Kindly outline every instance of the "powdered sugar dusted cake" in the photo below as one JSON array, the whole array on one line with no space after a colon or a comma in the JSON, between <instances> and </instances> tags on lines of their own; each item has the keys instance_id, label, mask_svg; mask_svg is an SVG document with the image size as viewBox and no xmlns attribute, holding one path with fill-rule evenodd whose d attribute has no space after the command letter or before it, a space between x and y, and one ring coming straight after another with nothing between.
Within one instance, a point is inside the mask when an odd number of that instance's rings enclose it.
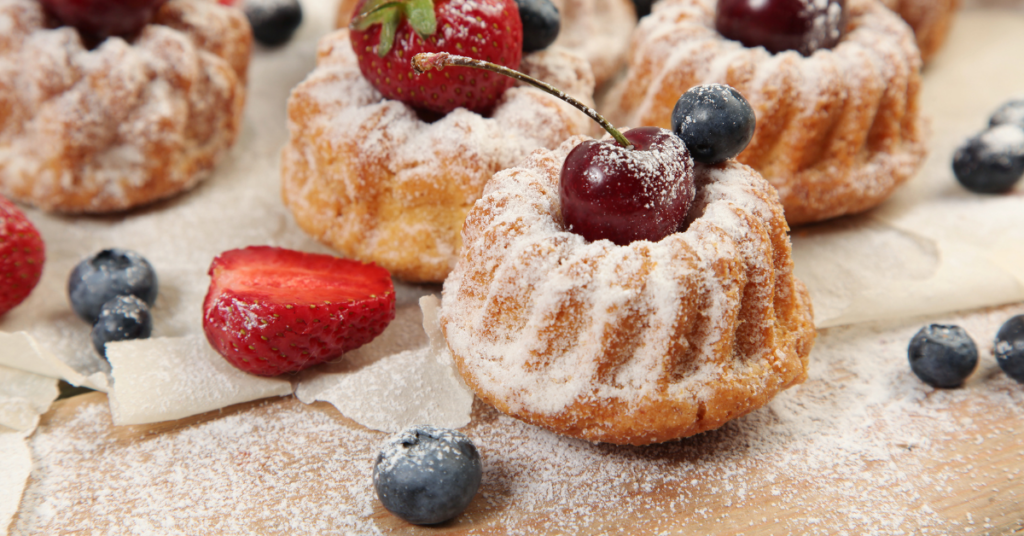
<instances>
[{"instance_id":1,"label":"powdered sugar dusted cake","mask_svg":"<svg viewBox=\"0 0 1024 536\"><path fill-rule=\"evenodd\" d=\"M462 376L479 397L512 416L571 436L614 443L645 444L687 436L718 427L761 406L781 390L803 381L814 336L810 300L803 285L793 276L788 230L776 192L753 169L732 161L716 166L696 165L697 194L685 229L654 243L643 240L619 247L606 240L590 242L566 229L561 219L558 188L561 165L569 151L584 139L576 136L554 151L538 150L524 163L496 175L466 219L459 263L444 284L441 325Z\"/></svg>"},{"instance_id":2,"label":"powdered sugar dusted cake","mask_svg":"<svg viewBox=\"0 0 1024 536\"><path fill-rule=\"evenodd\" d=\"M317 69L293 91L289 101L290 140L282 155L282 196L301 227L308 233L350 257L374 262L408 282L442 282L454 265L460 248L462 222L493 173L512 166L538 148L553 148L572 135L590 132L594 123L569 105L533 87L513 87L505 91L492 113L487 117L459 108L430 123L420 118L415 110L402 102L384 99L362 74L349 44L349 30L339 30L320 41ZM520 69L561 88L584 102L592 102L593 77L586 61L567 51L555 47L525 56Z\"/></svg>"},{"instance_id":3,"label":"powdered sugar dusted cake","mask_svg":"<svg viewBox=\"0 0 1024 536\"><path fill-rule=\"evenodd\" d=\"M880 0L888 7L899 14L911 27L914 31L923 61L927 61L934 55L945 41L951 26L955 13L959 6L961 0Z\"/></svg>"},{"instance_id":4,"label":"powdered sugar dusted cake","mask_svg":"<svg viewBox=\"0 0 1024 536\"><path fill-rule=\"evenodd\" d=\"M605 103L608 114L617 124L669 126L670 112L681 94L695 85L720 82L735 87L748 99L757 117L756 136L737 160L756 169L778 190L789 224L807 223L859 212L877 205L918 170L925 153L925 134L918 108L921 60L912 33L905 23L876 0L847 0L845 33L834 48L818 50L806 57L792 50L773 54L762 47L749 47L721 36L715 25L715 0L662 0L655 5L653 14L641 21L633 37L628 76L612 90Z\"/></svg>"},{"instance_id":5,"label":"powdered sugar dusted cake","mask_svg":"<svg viewBox=\"0 0 1024 536\"><path fill-rule=\"evenodd\" d=\"M113 36L91 51L84 46L77 30L67 26L54 27L40 3L34 0L0 0L0 193L47 210L66 212L110 212L148 203L192 187L209 172L234 141L240 127L252 33L242 12L204 0L171 0L160 8L151 22L130 42Z\"/></svg>"}]
</instances>

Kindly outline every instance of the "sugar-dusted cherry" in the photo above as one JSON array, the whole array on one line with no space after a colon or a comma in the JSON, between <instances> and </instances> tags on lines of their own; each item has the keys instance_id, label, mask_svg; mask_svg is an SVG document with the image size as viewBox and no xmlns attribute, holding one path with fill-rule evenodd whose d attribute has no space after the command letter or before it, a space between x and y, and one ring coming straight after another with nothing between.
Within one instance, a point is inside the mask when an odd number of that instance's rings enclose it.
<instances>
[{"instance_id":1,"label":"sugar-dusted cherry","mask_svg":"<svg viewBox=\"0 0 1024 536\"><path fill-rule=\"evenodd\" d=\"M135 33L148 23L157 9L166 0L41 0L43 6L63 24L74 27L91 39L100 39L110 36L128 36Z\"/></svg>"},{"instance_id":2,"label":"sugar-dusted cherry","mask_svg":"<svg viewBox=\"0 0 1024 536\"><path fill-rule=\"evenodd\" d=\"M795 50L808 57L816 50L833 48L842 36L845 25L845 0L718 0L715 18L716 28L724 37L738 41L749 47L764 46L769 52L776 53L788 50Z\"/></svg>"},{"instance_id":3,"label":"sugar-dusted cherry","mask_svg":"<svg viewBox=\"0 0 1024 536\"><path fill-rule=\"evenodd\" d=\"M608 141L587 140L571 150L562 166L560 178L561 214L567 228L591 241L607 239L619 245L625 245L637 240L657 241L678 230L684 221L695 194L693 162L684 143L669 130L653 127L646 127L620 132L594 110L550 85L518 72L496 64L445 53L432 54L417 54L413 59L413 70L421 74L434 69L440 70L450 66L470 67L494 72L528 83L565 101L595 120L613 137Z\"/></svg>"},{"instance_id":4,"label":"sugar-dusted cherry","mask_svg":"<svg viewBox=\"0 0 1024 536\"><path fill-rule=\"evenodd\" d=\"M657 241L676 231L683 222L695 195L693 163L685 144L669 130L655 127L643 127L622 132L632 145L632 149L621 146L614 140L588 140L575 147L568 155L562 167L560 179L560 196L563 221L570 230L591 241L607 239L618 245L626 245L637 240Z\"/></svg>"}]
</instances>

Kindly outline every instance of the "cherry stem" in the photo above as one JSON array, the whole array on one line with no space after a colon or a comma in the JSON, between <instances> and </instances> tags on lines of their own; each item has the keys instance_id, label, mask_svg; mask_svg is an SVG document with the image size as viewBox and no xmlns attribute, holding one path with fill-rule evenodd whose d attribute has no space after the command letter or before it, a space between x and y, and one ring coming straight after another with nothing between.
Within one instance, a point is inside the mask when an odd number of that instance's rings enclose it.
<instances>
[{"instance_id":1,"label":"cherry stem","mask_svg":"<svg viewBox=\"0 0 1024 536\"><path fill-rule=\"evenodd\" d=\"M634 147L625 136L596 111L567 94L546 83L522 73L497 64L468 57L441 52L442 53L418 53L412 59L412 68L418 75L433 69L441 70L448 66L458 66L485 70L501 74L532 85L568 103L584 113L602 126L620 145L630 150Z\"/></svg>"}]
</instances>

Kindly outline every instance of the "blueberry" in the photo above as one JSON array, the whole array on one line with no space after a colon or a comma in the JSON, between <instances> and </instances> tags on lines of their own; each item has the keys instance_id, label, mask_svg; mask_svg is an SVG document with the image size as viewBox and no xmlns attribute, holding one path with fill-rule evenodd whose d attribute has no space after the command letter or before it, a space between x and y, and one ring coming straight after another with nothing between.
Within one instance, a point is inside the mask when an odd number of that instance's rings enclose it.
<instances>
[{"instance_id":1,"label":"blueberry","mask_svg":"<svg viewBox=\"0 0 1024 536\"><path fill-rule=\"evenodd\" d=\"M135 296L118 296L105 303L102 307L98 319L93 327L91 335L93 344L97 351L102 357L106 358L105 347L106 342L149 338L152 331L152 318L147 304Z\"/></svg>"},{"instance_id":2,"label":"blueberry","mask_svg":"<svg viewBox=\"0 0 1024 536\"><path fill-rule=\"evenodd\" d=\"M693 87L679 98L673 110L671 117L672 131L683 140L695 161L707 164L716 164L734 157L743 151L754 135L756 120L754 112L744 97L732 87L716 84Z\"/></svg>"},{"instance_id":3,"label":"blueberry","mask_svg":"<svg viewBox=\"0 0 1024 536\"><path fill-rule=\"evenodd\" d=\"M244 12L249 20L256 41L267 46L278 46L289 40L302 21L303 17L301 5L298 0L244 0L243 7Z\"/></svg>"},{"instance_id":4,"label":"blueberry","mask_svg":"<svg viewBox=\"0 0 1024 536\"><path fill-rule=\"evenodd\" d=\"M1004 124L989 129L977 136L970 139L955 152L953 162L953 168L956 178L964 187L973 192L994 194L1007 192L1019 181L1024 173L1024 129L1016 125Z\"/></svg>"},{"instance_id":5,"label":"blueberry","mask_svg":"<svg viewBox=\"0 0 1024 536\"><path fill-rule=\"evenodd\" d=\"M1019 99L1010 101L1005 103L993 113L990 119L990 126L994 127L1005 124L1014 124L1024 129L1024 99Z\"/></svg>"},{"instance_id":6,"label":"blueberry","mask_svg":"<svg viewBox=\"0 0 1024 536\"><path fill-rule=\"evenodd\" d=\"M549 0L516 0L523 29L523 52L530 52L547 48L556 40L560 29L560 16L557 7Z\"/></svg>"},{"instance_id":7,"label":"blueberry","mask_svg":"<svg viewBox=\"0 0 1024 536\"><path fill-rule=\"evenodd\" d=\"M373 473L373 481L378 498L389 512L413 524L434 524L446 521L461 513L469 504L480 485L482 474L481 458L473 443L464 435L456 431L424 425L418 425L392 436L385 445L375 461Z\"/></svg>"},{"instance_id":8,"label":"blueberry","mask_svg":"<svg viewBox=\"0 0 1024 536\"><path fill-rule=\"evenodd\" d=\"M633 0L633 4L635 8L636 14L639 19L651 13L652 5L654 2L654 0Z\"/></svg>"},{"instance_id":9,"label":"blueberry","mask_svg":"<svg viewBox=\"0 0 1024 536\"><path fill-rule=\"evenodd\" d=\"M975 343L962 327L951 325L932 324L919 330L909 342L908 357L912 371L924 382L934 387L950 388L959 386L975 369L978 359L978 352Z\"/></svg>"},{"instance_id":10,"label":"blueberry","mask_svg":"<svg viewBox=\"0 0 1024 536\"><path fill-rule=\"evenodd\" d=\"M1024 383L1024 315L1016 315L1003 324L998 331L995 340L994 351L997 362L1001 369L1009 376L1018 382Z\"/></svg>"},{"instance_id":11,"label":"blueberry","mask_svg":"<svg viewBox=\"0 0 1024 536\"><path fill-rule=\"evenodd\" d=\"M96 322L103 304L118 296L125 295L135 295L150 306L155 302L158 290L157 277L150 263L137 253L129 250L115 249L106 249L80 262L71 272L68 283L68 292L72 307L78 316L92 324Z\"/></svg>"}]
</instances>

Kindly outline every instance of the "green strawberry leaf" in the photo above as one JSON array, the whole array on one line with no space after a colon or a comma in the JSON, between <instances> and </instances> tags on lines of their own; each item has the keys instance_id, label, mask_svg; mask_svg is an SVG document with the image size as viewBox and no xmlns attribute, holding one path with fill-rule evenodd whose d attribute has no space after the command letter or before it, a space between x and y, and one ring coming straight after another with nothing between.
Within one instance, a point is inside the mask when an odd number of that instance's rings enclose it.
<instances>
[{"instance_id":1,"label":"green strawberry leaf","mask_svg":"<svg viewBox=\"0 0 1024 536\"><path fill-rule=\"evenodd\" d=\"M432 35L436 32L436 19L433 2L432 0L408 0L402 4L406 15L411 25L418 35L424 39Z\"/></svg>"},{"instance_id":2,"label":"green strawberry leaf","mask_svg":"<svg viewBox=\"0 0 1024 536\"><path fill-rule=\"evenodd\" d=\"M433 0L368 0L352 20L349 27L353 30L364 31L377 24L382 25L377 50L377 55L383 58L393 47L398 26L404 16L408 18L410 24L419 36L425 39L436 32L436 17L434 11Z\"/></svg>"},{"instance_id":3,"label":"green strawberry leaf","mask_svg":"<svg viewBox=\"0 0 1024 536\"><path fill-rule=\"evenodd\" d=\"M392 15L383 22L377 49L377 53L379 57L384 57L392 49L400 18L399 9L389 10Z\"/></svg>"}]
</instances>

